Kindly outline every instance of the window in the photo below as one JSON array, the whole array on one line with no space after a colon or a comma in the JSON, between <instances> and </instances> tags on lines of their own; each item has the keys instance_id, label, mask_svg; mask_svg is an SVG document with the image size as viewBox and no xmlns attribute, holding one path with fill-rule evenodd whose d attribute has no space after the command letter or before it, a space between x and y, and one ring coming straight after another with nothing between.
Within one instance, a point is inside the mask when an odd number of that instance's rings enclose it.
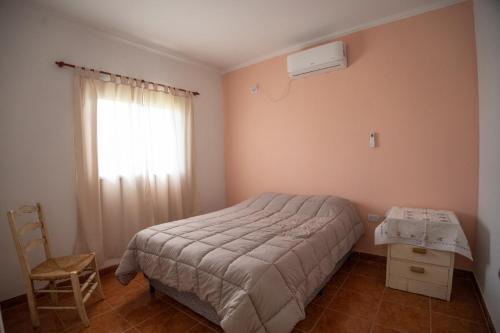
<instances>
[{"instance_id":1,"label":"window","mask_svg":"<svg viewBox=\"0 0 500 333\"><path fill-rule=\"evenodd\" d=\"M106 179L116 179L120 177L134 177L144 175L163 176L177 174L182 168L182 157L185 153L184 130L180 113L166 108L147 106L133 103L119 102L103 99L98 99L97 108L97 142L99 177Z\"/></svg>"}]
</instances>

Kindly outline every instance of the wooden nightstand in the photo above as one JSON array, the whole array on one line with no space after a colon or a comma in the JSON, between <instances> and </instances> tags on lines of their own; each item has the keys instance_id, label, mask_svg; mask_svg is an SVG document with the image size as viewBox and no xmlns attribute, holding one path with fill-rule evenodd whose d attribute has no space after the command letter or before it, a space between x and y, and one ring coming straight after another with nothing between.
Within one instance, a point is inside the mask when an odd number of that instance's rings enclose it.
<instances>
[{"instance_id":1,"label":"wooden nightstand","mask_svg":"<svg viewBox=\"0 0 500 333\"><path fill-rule=\"evenodd\" d=\"M389 287L433 297L441 299L450 300L452 285L454 265L454 253L429 249L403 244L389 244L387 258L386 286Z\"/></svg>"},{"instance_id":2,"label":"wooden nightstand","mask_svg":"<svg viewBox=\"0 0 500 333\"><path fill-rule=\"evenodd\" d=\"M454 213L450 211L426 209L393 207L388 213L386 219L375 229L375 245L388 244L386 280L386 286L393 288L425 295L450 301L453 277L455 252L463 255L472 260L469 246L460 224Z\"/></svg>"}]
</instances>

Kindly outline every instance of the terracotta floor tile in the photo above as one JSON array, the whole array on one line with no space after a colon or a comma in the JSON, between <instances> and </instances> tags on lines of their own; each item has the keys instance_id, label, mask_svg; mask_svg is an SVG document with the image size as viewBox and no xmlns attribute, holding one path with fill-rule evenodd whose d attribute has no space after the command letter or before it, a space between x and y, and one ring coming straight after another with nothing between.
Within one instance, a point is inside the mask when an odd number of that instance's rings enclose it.
<instances>
[{"instance_id":1,"label":"terracotta floor tile","mask_svg":"<svg viewBox=\"0 0 500 333\"><path fill-rule=\"evenodd\" d=\"M465 300L462 298L456 298L452 293L452 297L450 301L439 300L432 298L431 301L431 311L440 313L461 318L468 320L482 323L484 322L484 318L480 304L477 299L469 299Z\"/></svg>"},{"instance_id":2,"label":"terracotta floor tile","mask_svg":"<svg viewBox=\"0 0 500 333\"><path fill-rule=\"evenodd\" d=\"M188 316L199 322L203 325L208 327L212 330L216 332L223 332L222 328L195 312L189 308L166 296L165 297L169 300L165 303L172 306L176 309L184 313Z\"/></svg>"},{"instance_id":3,"label":"terracotta floor tile","mask_svg":"<svg viewBox=\"0 0 500 333\"><path fill-rule=\"evenodd\" d=\"M472 272L471 271L467 271L459 269L454 271L454 278L459 278L473 280L474 278L474 276Z\"/></svg>"},{"instance_id":4,"label":"terracotta floor tile","mask_svg":"<svg viewBox=\"0 0 500 333\"><path fill-rule=\"evenodd\" d=\"M132 281L126 286L124 286L113 276L103 279L103 289L105 297L106 302L109 303L112 307L118 306L123 303L124 299L128 293L131 293L140 290L145 290L146 288L142 285L136 282Z\"/></svg>"},{"instance_id":5,"label":"terracotta floor tile","mask_svg":"<svg viewBox=\"0 0 500 333\"><path fill-rule=\"evenodd\" d=\"M374 326L372 329L371 333L401 333L401 331L390 328L385 327L378 325L374 325Z\"/></svg>"},{"instance_id":6,"label":"terracotta floor tile","mask_svg":"<svg viewBox=\"0 0 500 333\"><path fill-rule=\"evenodd\" d=\"M309 304L305 309L306 313L306 318L299 322L295 327L295 328L301 330L299 331L307 332L311 330L316 323L320 317L324 309L324 308L313 304Z\"/></svg>"},{"instance_id":7,"label":"terracotta floor tile","mask_svg":"<svg viewBox=\"0 0 500 333\"><path fill-rule=\"evenodd\" d=\"M25 311L20 307L15 307L18 312L15 319L13 317L7 310L6 313L2 312L2 314L4 321L4 325L6 333L28 333L32 332L43 333L50 333L61 332L64 328L62 323L54 311L39 311L40 325L38 328L33 327L29 314L29 311Z\"/></svg>"},{"instance_id":8,"label":"terracotta floor tile","mask_svg":"<svg viewBox=\"0 0 500 333\"><path fill-rule=\"evenodd\" d=\"M457 276L453 282L453 289L451 302L442 301L385 287L383 279L385 275L385 261L361 254L353 256L347 261L343 270L335 274L324 289L322 295L318 295L306 309L306 318L297 324L292 333L327 332L368 332L379 333L414 332L449 332L453 333L470 332L487 332L477 292L471 279ZM106 298L103 302L93 295L87 303L87 311L91 321L91 328L85 328L81 323L76 311L64 310L52 311L44 310L40 311L42 327L35 331L31 325L28 307L24 304L3 310L3 315L6 332L63 332L82 332L137 333L160 332L223 333L222 329L196 313L159 292L152 295L148 292L148 283L142 274L137 275L127 286L121 285L112 272L101 277ZM61 304L74 304L72 295L66 295L59 300ZM38 300L42 304L50 304L49 298L45 297Z\"/></svg>"},{"instance_id":9,"label":"terracotta floor tile","mask_svg":"<svg viewBox=\"0 0 500 333\"><path fill-rule=\"evenodd\" d=\"M53 310L39 310L38 314L40 318L40 327L36 329L32 326L28 305L27 302L2 310L2 316L6 332L58 332L62 330L63 326L59 318ZM50 303L43 301L38 303L46 305Z\"/></svg>"},{"instance_id":10,"label":"terracotta floor tile","mask_svg":"<svg viewBox=\"0 0 500 333\"><path fill-rule=\"evenodd\" d=\"M386 274L386 270L385 266L380 263L360 260L357 264L352 270L351 274L363 275L368 277L380 279L385 281Z\"/></svg>"},{"instance_id":11,"label":"terracotta floor tile","mask_svg":"<svg viewBox=\"0 0 500 333\"><path fill-rule=\"evenodd\" d=\"M417 307L423 310L429 311L430 307L430 298L426 296L416 294L390 288L386 288L383 298L384 301L396 303L403 305L412 306Z\"/></svg>"},{"instance_id":12,"label":"terracotta floor tile","mask_svg":"<svg viewBox=\"0 0 500 333\"><path fill-rule=\"evenodd\" d=\"M452 284L452 288L451 301L457 301L470 302L476 304L478 300L476 290L473 281L466 279L454 279Z\"/></svg>"},{"instance_id":13,"label":"terracotta floor tile","mask_svg":"<svg viewBox=\"0 0 500 333\"><path fill-rule=\"evenodd\" d=\"M126 286L122 285L114 275L115 274L108 274L102 277L101 276L101 281L104 293L105 293L105 297L111 297L121 293L125 290L129 290L134 288L138 288L142 285L134 280L133 280Z\"/></svg>"},{"instance_id":14,"label":"terracotta floor tile","mask_svg":"<svg viewBox=\"0 0 500 333\"><path fill-rule=\"evenodd\" d=\"M349 316L339 312L333 310L327 309L323 314L317 324L314 328L312 332L317 333L366 333L370 332L371 322L361 319L358 317Z\"/></svg>"},{"instance_id":15,"label":"terracotta floor tile","mask_svg":"<svg viewBox=\"0 0 500 333\"><path fill-rule=\"evenodd\" d=\"M322 290L310 303L321 307L327 307L330 303L332 300L338 289L336 286L327 284Z\"/></svg>"},{"instance_id":16,"label":"terracotta floor tile","mask_svg":"<svg viewBox=\"0 0 500 333\"><path fill-rule=\"evenodd\" d=\"M160 296L154 294L150 294L148 290L135 290L134 292L128 293L122 297L120 303L115 308L115 310L133 325L137 324L171 307L167 303L162 301Z\"/></svg>"},{"instance_id":17,"label":"terracotta floor tile","mask_svg":"<svg viewBox=\"0 0 500 333\"><path fill-rule=\"evenodd\" d=\"M219 326L205 319L204 319L199 323L201 324L208 327L209 328L213 331L219 333L224 333L223 329Z\"/></svg>"},{"instance_id":18,"label":"terracotta floor tile","mask_svg":"<svg viewBox=\"0 0 500 333\"><path fill-rule=\"evenodd\" d=\"M85 304L86 311L89 318L92 318L96 316L104 313L111 310L111 306L104 300L100 299L96 294L93 294L88 300ZM76 310L57 310L57 314L62 321L64 326L67 327L74 325L80 322L80 318ZM60 300L60 305L75 305L74 299L70 298L64 298Z\"/></svg>"},{"instance_id":19,"label":"terracotta floor tile","mask_svg":"<svg viewBox=\"0 0 500 333\"><path fill-rule=\"evenodd\" d=\"M150 295L152 295L156 298L161 300L163 302L171 305L177 303L177 302L168 296L158 291L153 292L155 293L150 293ZM143 289L149 293L149 287L148 289Z\"/></svg>"},{"instance_id":20,"label":"terracotta floor tile","mask_svg":"<svg viewBox=\"0 0 500 333\"><path fill-rule=\"evenodd\" d=\"M347 280L343 285L342 288L354 291L365 294L369 294L370 296L377 297L381 297L383 292L385 288L384 282L379 279L368 278L368 277L357 275L350 275Z\"/></svg>"},{"instance_id":21,"label":"terracotta floor tile","mask_svg":"<svg viewBox=\"0 0 500 333\"><path fill-rule=\"evenodd\" d=\"M349 256L349 258L358 259L359 259L359 252L351 252Z\"/></svg>"},{"instance_id":22,"label":"terracotta floor tile","mask_svg":"<svg viewBox=\"0 0 500 333\"><path fill-rule=\"evenodd\" d=\"M461 318L453 317L434 312L431 314L432 318L432 332L437 333L445 332L452 333L468 333L472 332L477 333L488 333L488 328L484 324L468 321Z\"/></svg>"},{"instance_id":23,"label":"terracotta floor tile","mask_svg":"<svg viewBox=\"0 0 500 333\"><path fill-rule=\"evenodd\" d=\"M204 324L204 325L209 327L210 328L214 331L218 333L224 333L224 330L218 325L216 325L210 322L208 322L208 324L204 322L201 323Z\"/></svg>"},{"instance_id":24,"label":"terracotta floor tile","mask_svg":"<svg viewBox=\"0 0 500 333\"><path fill-rule=\"evenodd\" d=\"M133 281L142 285L150 286L148 281L144 276L142 273L138 273L134 279L131 281Z\"/></svg>"},{"instance_id":25,"label":"terracotta floor tile","mask_svg":"<svg viewBox=\"0 0 500 333\"><path fill-rule=\"evenodd\" d=\"M430 317L429 310L422 310L418 308L389 302L382 302L376 318L376 324L389 328L411 333L421 333L430 331Z\"/></svg>"},{"instance_id":26,"label":"terracotta floor tile","mask_svg":"<svg viewBox=\"0 0 500 333\"><path fill-rule=\"evenodd\" d=\"M339 270L339 272L342 272L347 273L351 272L355 265L357 264L358 260L354 258L350 257L351 258L348 258Z\"/></svg>"},{"instance_id":27,"label":"terracotta floor tile","mask_svg":"<svg viewBox=\"0 0 500 333\"><path fill-rule=\"evenodd\" d=\"M196 320L200 321L204 320L204 317L203 317L186 306L167 296L165 298L165 303L170 305L191 317Z\"/></svg>"},{"instance_id":28,"label":"terracotta floor tile","mask_svg":"<svg viewBox=\"0 0 500 333\"><path fill-rule=\"evenodd\" d=\"M90 326L86 328L83 324L79 323L69 328L63 332L68 333L82 332L89 333L121 333L126 330L131 328L131 326L125 319L115 312L116 311L111 310L101 315L94 317L90 319Z\"/></svg>"},{"instance_id":29,"label":"terracotta floor tile","mask_svg":"<svg viewBox=\"0 0 500 333\"><path fill-rule=\"evenodd\" d=\"M386 263L387 259L386 257L382 256L375 255L366 253L361 253L360 251L359 255L359 259L362 260L376 262L384 264Z\"/></svg>"},{"instance_id":30,"label":"terracotta floor tile","mask_svg":"<svg viewBox=\"0 0 500 333\"><path fill-rule=\"evenodd\" d=\"M133 327L129 329L128 329L124 332L122 333L140 333L140 331Z\"/></svg>"},{"instance_id":31,"label":"terracotta floor tile","mask_svg":"<svg viewBox=\"0 0 500 333\"><path fill-rule=\"evenodd\" d=\"M360 317L371 321L375 319L376 311L379 304L380 298L378 297L374 297L368 294L359 293L345 289L341 289L334 297L332 301L328 307L332 309L346 314Z\"/></svg>"},{"instance_id":32,"label":"terracotta floor tile","mask_svg":"<svg viewBox=\"0 0 500 333\"><path fill-rule=\"evenodd\" d=\"M337 272L337 273L333 275L329 282L326 284L331 285L338 287L340 287L347 279L349 275L348 273L342 272Z\"/></svg>"},{"instance_id":33,"label":"terracotta floor tile","mask_svg":"<svg viewBox=\"0 0 500 333\"><path fill-rule=\"evenodd\" d=\"M142 333L159 333L168 332L170 333L185 332L194 327L198 322L180 311L172 307L167 310L160 313L155 316L148 319L142 323L137 326L138 330Z\"/></svg>"},{"instance_id":34,"label":"terracotta floor tile","mask_svg":"<svg viewBox=\"0 0 500 333\"><path fill-rule=\"evenodd\" d=\"M358 256L360 255L354 254L351 253L346 260L347 261L354 261L354 262L358 261L360 257Z\"/></svg>"},{"instance_id":35,"label":"terracotta floor tile","mask_svg":"<svg viewBox=\"0 0 500 333\"><path fill-rule=\"evenodd\" d=\"M19 324L26 320L30 320L29 311L27 303L22 303L24 304L17 305L6 309L2 309L2 315L5 326L14 326Z\"/></svg>"},{"instance_id":36,"label":"terracotta floor tile","mask_svg":"<svg viewBox=\"0 0 500 333\"><path fill-rule=\"evenodd\" d=\"M214 333L217 332L208 327L200 323L198 323L198 324L189 330L188 333Z\"/></svg>"}]
</instances>

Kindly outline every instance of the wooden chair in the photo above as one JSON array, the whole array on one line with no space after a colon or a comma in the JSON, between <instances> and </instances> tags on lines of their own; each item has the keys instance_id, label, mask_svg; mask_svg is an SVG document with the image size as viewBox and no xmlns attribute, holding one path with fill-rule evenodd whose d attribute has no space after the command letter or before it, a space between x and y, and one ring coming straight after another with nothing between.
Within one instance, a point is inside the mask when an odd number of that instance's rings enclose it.
<instances>
[{"instance_id":1,"label":"wooden chair","mask_svg":"<svg viewBox=\"0 0 500 333\"><path fill-rule=\"evenodd\" d=\"M99 297L104 298L101 285L95 253L58 257L53 257L51 253L48 236L41 205L38 202L35 206L27 205L18 208L7 213L8 219L15 244L21 268L23 273L31 319L34 326L40 326L38 309L72 309L77 311L84 325L89 327L89 322L84 305L94 291L98 291ZM45 254L45 260L31 270L26 254L39 246L43 246ZM73 293L75 306L58 306L58 293ZM28 214L34 215L36 213L37 221L24 224L21 228L17 228L16 217ZM36 295L49 292L54 306L38 306ZM28 231L40 229L41 233L41 238L29 240L24 246L21 239ZM33 281L49 281L48 287L36 290ZM81 277L83 284L79 283Z\"/></svg>"}]
</instances>

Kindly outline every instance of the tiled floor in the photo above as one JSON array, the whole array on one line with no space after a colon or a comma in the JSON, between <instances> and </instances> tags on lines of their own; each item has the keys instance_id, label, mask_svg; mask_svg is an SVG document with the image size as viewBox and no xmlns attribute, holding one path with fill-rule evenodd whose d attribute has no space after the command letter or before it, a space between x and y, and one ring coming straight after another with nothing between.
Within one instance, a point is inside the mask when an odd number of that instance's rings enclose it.
<instances>
[{"instance_id":1,"label":"tiled floor","mask_svg":"<svg viewBox=\"0 0 500 333\"><path fill-rule=\"evenodd\" d=\"M350 258L328 284L323 291L306 309L306 318L296 326L294 333L307 332L367 332L378 333L387 332L488 332L482 310L472 281L465 277L456 277L453 286L452 302L447 302L386 288L384 287L385 271L385 262L373 257L355 255ZM91 300L87 307L91 323L90 328L84 329L74 311L41 311L41 327L37 331L32 328L26 304L3 310L4 320L7 332L123 332L129 333L170 332L222 332L222 330L178 303L157 293L154 297L149 294L146 281L140 275L126 287L121 286L111 273L102 277L106 299L102 301Z\"/></svg>"}]
</instances>

